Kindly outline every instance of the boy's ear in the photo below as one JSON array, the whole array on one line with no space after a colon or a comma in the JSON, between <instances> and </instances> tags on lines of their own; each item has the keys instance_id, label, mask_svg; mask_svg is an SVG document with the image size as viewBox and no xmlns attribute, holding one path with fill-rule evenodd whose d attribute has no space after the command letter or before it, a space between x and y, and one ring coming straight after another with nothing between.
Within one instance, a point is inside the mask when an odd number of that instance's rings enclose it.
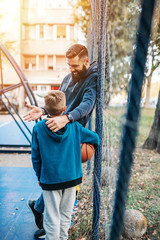
<instances>
[{"instance_id":1,"label":"boy's ear","mask_svg":"<svg viewBox=\"0 0 160 240\"><path fill-rule=\"evenodd\" d=\"M66 106L64 106L64 113L66 110Z\"/></svg>"}]
</instances>

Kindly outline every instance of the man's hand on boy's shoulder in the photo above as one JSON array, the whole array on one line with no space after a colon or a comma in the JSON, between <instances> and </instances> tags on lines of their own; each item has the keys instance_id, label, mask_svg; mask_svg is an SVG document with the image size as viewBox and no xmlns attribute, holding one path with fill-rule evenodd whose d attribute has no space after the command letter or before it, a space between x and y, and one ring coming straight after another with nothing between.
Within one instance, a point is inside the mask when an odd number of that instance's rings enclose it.
<instances>
[{"instance_id":1,"label":"man's hand on boy's shoulder","mask_svg":"<svg viewBox=\"0 0 160 240\"><path fill-rule=\"evenodd\" d=\"M51 131L56 132L64 127L69 121L69 120L66 115L62 115L64 116L57 116L53 118L44 118L47 120L46 124Z\"/></svg>"}]
</instances>

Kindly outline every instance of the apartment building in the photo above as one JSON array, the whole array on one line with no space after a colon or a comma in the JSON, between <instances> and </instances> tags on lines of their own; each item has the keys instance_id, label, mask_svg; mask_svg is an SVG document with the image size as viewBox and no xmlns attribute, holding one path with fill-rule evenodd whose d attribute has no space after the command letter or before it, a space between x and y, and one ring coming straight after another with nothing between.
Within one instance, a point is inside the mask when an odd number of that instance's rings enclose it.
<instances>
[{"instance_id":1,"label":"apartment building","mask_svg":"<svg viewBox=\"0 0 160 240\"><path fill-rule=\"evenodd\" d=\"M66 51L73 43L77 42L78 38L78 34L77 27L74 23L73 14L73 9L70 0L23 0L22 6L21 17L22 34L21 47L21 65L26 75L34 90L44 91L58 88L64 76L68 73L65 56Z\"/></svg>"},{"instance_id":2,"label":"apartment building","mask_svg":"<svg viewBox=\"0 0 160 240\"><path fill-rule=\"evenodd\" d=\"M2 43L10 42L12 47L8 49L16 61L21 67L25 74L33 89L39 92L48 91L51 89L57 89L65 76L69 71L66 64L65 53L70 46L78 41L78 27L74 22L72 2L69 0L13 0L15 1L5 0L0 3L0 12L1 16L0 21L0 37L3 32L6 40L4 42L2 38ZM5 59L3 62L3 83L4 87L16 84L20 81L17 74L9 62ZM19 103L21 109L24 107L24 102L26 95L22 86L14 91Z\"/></svg>"}]
</instances>

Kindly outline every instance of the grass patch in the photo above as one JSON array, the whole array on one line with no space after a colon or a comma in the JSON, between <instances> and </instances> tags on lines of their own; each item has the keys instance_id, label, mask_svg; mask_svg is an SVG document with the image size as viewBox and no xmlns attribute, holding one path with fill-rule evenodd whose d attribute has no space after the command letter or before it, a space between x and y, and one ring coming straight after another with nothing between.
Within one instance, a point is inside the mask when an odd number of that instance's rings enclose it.
<instances>
[{"instance_id":1,"label":"grass patch","mask_svg":"<svg viewBox=\"0 0 160 240\"><path fill-rule=\"evenodd\" d=\"M155 109L141 109L138 132L137 141L137 148L135 149L134 160L134 165L133 165L128 196L127 208L129 209L131 208L136 209L142 212L146 218L147 222L147 230L146 234L141 239L155 240L160 239L160 179L160 156L159 154L149 150L143 149L141 147L147 138L149 134L153 121L154 117ZM114 112L116 118L116 112L117 114L117 118L119 117L119 113L123 113L122 109L118 111L117 108Z\"/></svg>"},{"instance_id":2,"label":"grass patch","mask_svg":"<svg viewBox=\"0 0 160 240\"><path fill-rule=\"evenodd\" d=\"M160 193L159 188L160 184L160 180L158 172L160 168L159 158L159 154L154 153L153 151L145 150L141 151L141 149L137 149L135 153L135 157L134 166L133 165L129 190L127 208L131 208L136 209L142 212L146 218L148 224L147 231L145 235L142 239L150 239L155 240L159 239L158 232L160 232L160 209L159 205L160 199Z\"/></svg>"},{"instance_id":3,"label":"grass patch","mask_svg":"<svg viewBox=\"0 0 160 240\"><path fill-rule=\"evenodd\" d=\"M142 109L140 114L139 127L137 143L138 145L142 145L146 139L149 134L153 121L153 120L155 109Z\"/></svg>"}]
</instances>

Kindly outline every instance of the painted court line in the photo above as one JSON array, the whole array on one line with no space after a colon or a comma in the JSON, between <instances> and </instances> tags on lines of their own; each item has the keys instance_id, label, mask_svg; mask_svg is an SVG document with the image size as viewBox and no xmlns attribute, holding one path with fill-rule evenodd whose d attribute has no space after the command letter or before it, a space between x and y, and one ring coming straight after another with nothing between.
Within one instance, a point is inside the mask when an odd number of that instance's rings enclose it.
<instances>
[{"instance_id":1,"label":"painted court line","mask_svg":"<svg viewBox=\"0 0 160 240\"><path fill-rule=\"evenodd\" d=\"M0 123L0 127L2 127L8 124L10 124L10 122L6 122L1 124Z\"/></svg>"}]
</instances>

